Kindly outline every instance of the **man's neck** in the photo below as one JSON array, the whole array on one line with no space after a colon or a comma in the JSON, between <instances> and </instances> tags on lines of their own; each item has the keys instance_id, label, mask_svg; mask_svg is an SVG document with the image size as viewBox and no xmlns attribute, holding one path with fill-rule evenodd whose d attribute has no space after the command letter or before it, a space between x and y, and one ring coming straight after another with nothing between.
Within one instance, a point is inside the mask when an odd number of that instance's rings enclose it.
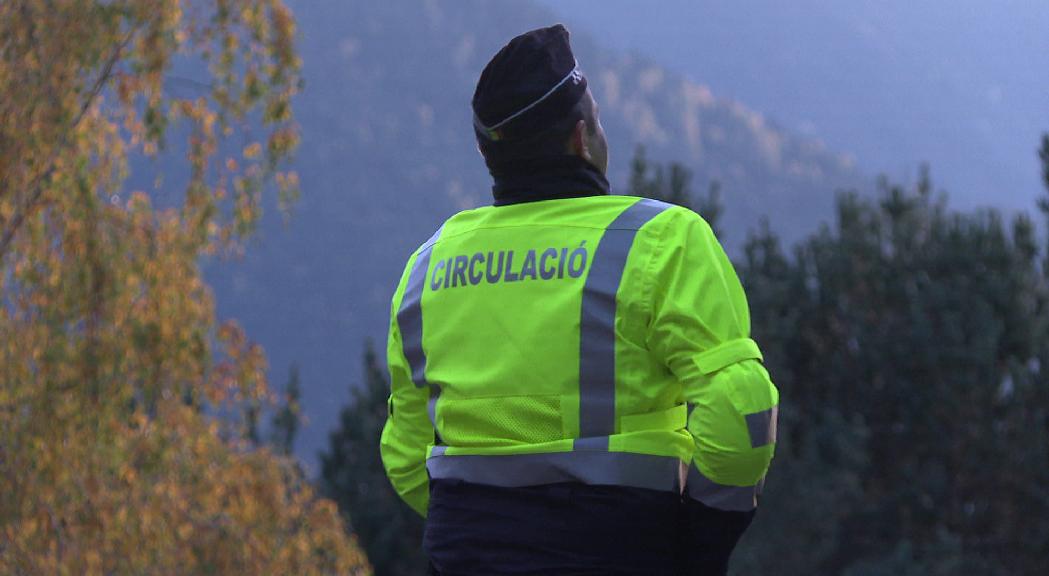
<instances>
[{"instance_id":1,"label":"man's neck","mask_svg":"<svg viewBox=\"0 0 1049 576\"><path fill-rule=\"evenodd\" d=\"M608 180L597 168L583 158L573 155L552 157L515 162L493 172L494 184L492 188L495 206L500 206L545 200L602 195L607 195L611 193Z\"/></svg>"}]
</instances>

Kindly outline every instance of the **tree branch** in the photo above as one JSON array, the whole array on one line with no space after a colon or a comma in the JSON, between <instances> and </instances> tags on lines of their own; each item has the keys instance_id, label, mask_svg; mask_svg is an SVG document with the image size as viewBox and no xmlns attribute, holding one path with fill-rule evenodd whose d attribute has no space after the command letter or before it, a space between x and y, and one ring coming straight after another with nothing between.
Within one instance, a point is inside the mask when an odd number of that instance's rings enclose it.
<instances>
[{"instance_id":1,"label":"tree branch","mask_svg":"<svg viewBox=\"0 0 1049 576\"><path fill-rule=\"evenodd\" d=\"M132 29L121 42L115 47L113 52L106 62L101 72L89 91L70 127L53 150L47 162L47 168L32 180L28 186L28 196L20 208L16 211L7 224L0 239L0 261L1 263L17 231L21 226L26 218L39 203L47 182L55 171L55 165L60 153L67 147L70 135L75 131L100 94L105 85L112 76L113 70L134 34Z\"/></svg>"}]
</instances>

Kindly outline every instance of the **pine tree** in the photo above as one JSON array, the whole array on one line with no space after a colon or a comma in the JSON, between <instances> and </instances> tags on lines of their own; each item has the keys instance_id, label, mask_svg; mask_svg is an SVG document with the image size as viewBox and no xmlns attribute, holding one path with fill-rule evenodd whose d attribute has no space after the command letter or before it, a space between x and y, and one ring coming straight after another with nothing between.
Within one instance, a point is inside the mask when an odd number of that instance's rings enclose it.
<instances>
[{"instance_id":1,"label":"pine tree","mask_svg":"<svg viewBox=\"0 0 1049 576\"><path fill-rule=\"evenodd\" d=\"M694 201L692 197L691 186L692 172L679 163L672 163L667 167L657 164L652 164L647 158L644 146L638 145L631 163L631 173L628 187L630 195L652 198L691 209L703 216L718 238L722 238L721 231L718 225L724 210L720 194L720 183L714 180L710 183L706 195Z\"/></svg>"},{"instance_id":2,"label":"pine tree","mask_svg":"<svg viewBox=\"0 0 1049 576\"><path fill-rule=\"evenodd\" d=\"M423 520L401 500L387 480L379 452L379 443L382 429L387 417L387 402L390 388L386 372L370 343L364 353L364 382L351 390L352 402L341 411L338 429L330 434L328 451L321 454L321 469L320 488L323 494L337 502L348 524L357 536L378 576L412 576L425 573L427 564L421 549Z\"/></svg>"},{"instance_id":3,"label":"pine tree","mask_svg":"<svg viewBox=\"0 0 1049 576\"><path fill-rule=\"evenodd\" d=\"M750 239L741 274L750 298L755 338L762 344L769 369L782 392L781 436L761 513L739 551L736 567L744 573L881 575L896 574L1035 574L1049 546L1049 504L1037 491L1049 475L1049 408L1045 372L1049 294L1031 219L1020 214L1008 226L994 210L965 214L948 211L944 195L935 196L926 169L912 190L883 180L877 202L850 193L839 196L837 221L801 243L788 260L768 229Z\"/></svg>"},{"instance_id":4,"label":"pine tree","mask_svg":"<svg viewBox=\"0 0 1049 576\"><path fill-rule=\"evenodd\" d=\"M294 444L301 421L301 408L300 404L301 394L300 378L298 365L293 363L289 369L289 376L285 388L283 401L272 421L272 430L271 443L278 452L285 455L292 455L294 451Z\"/></svg>"}]
</instances>

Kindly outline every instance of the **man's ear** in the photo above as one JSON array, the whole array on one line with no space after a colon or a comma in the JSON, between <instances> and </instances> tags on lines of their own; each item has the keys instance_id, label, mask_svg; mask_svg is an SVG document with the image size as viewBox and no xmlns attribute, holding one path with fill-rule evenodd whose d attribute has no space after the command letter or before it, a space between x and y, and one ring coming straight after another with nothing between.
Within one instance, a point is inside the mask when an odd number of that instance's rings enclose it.
<instances>
[{"instance_id":1,"label":"man's ear","mask_svg":"<svg viewBox=\"0 0 1049 576\"><path fill-rule=\"evenodd\" d=\"M589 147L587 135L588 134L585 120L581 119L575 124L570 141L571 151L575 154L588 161L592 161L592 156Z\"/></svg>"}]
</instances>

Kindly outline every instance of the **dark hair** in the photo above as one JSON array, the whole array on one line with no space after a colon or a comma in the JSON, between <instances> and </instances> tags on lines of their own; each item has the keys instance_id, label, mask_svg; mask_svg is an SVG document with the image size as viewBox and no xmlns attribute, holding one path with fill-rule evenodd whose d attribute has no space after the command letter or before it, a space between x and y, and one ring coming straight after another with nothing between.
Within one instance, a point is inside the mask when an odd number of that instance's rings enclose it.
<instances>
[{"instance_id":1,"label":"dark hair","mask_svg":"<svg viewBox=\"0 0 1049 576\"><path fill-rule=\"evenodd\" d=\"M511 141L494 141L489 139L475 128L475 135L481 152L492 175L505 171L506 166L512 162L524 160L538 160L543 158L561 156L565 155L565 147L578 121L584 120L589 134L594 134L596 130L596 120L588 98L582 97L565 115L540 132L523 139Z\"/></svg>"}]
</instances>

